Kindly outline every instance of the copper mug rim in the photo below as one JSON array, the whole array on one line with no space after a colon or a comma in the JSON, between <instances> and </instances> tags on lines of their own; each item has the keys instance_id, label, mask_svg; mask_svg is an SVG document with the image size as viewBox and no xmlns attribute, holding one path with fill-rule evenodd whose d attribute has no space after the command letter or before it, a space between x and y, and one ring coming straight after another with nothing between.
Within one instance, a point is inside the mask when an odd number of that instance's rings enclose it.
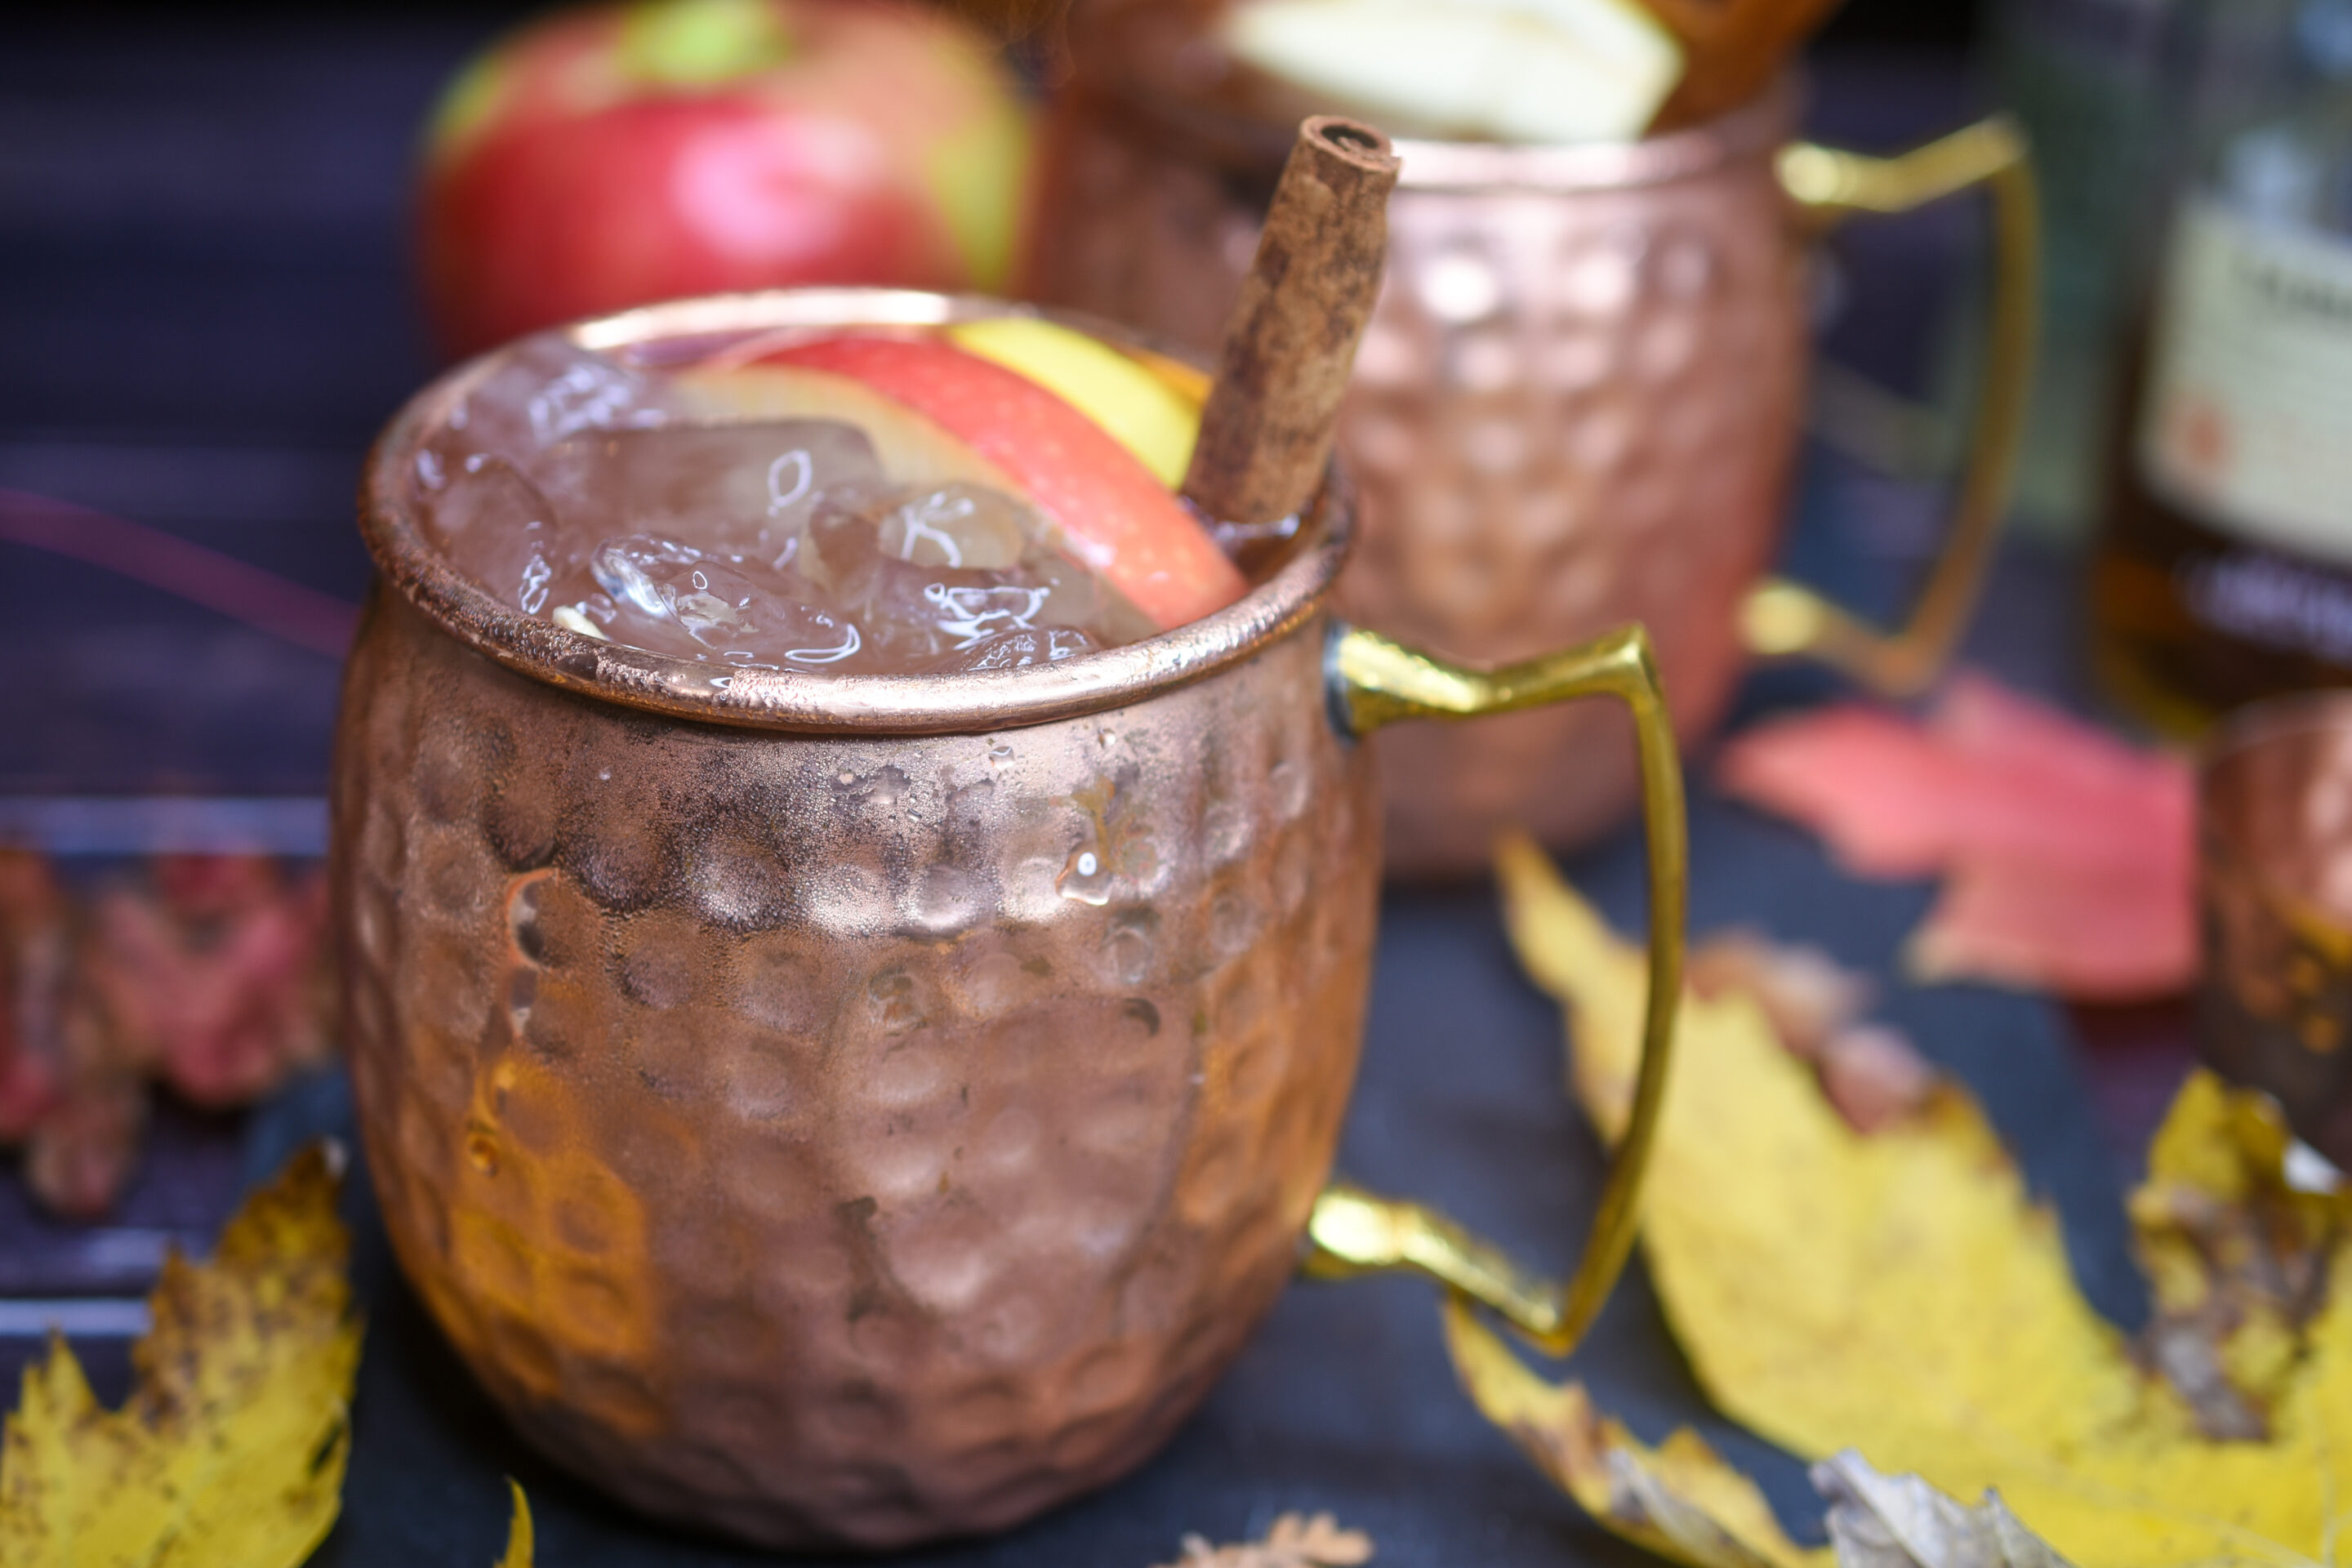
<instances>
[{"instance_id":1,"label":"copper mug rim","mask_svg":"<svg viewBox=\"0 0 2352 1568\"><path fill-rule=\"evenodd\" d=\"M1662 133L1616 141L1546 144L1395 136L1391 143L1403 161L1398 188L1466 194L1559 194L1630 189L1697 177L1740 159L1771 153L1793 136L1803 94L1798 72L1785 72L1747 101L1706 121ZM1074 8L1069 35L1070 53L1080 68L1070 88L1089 90L1125 115L1150 121L1174 143L1201 152L1227 168L1278 170L1295 137L1295 125L1171 90L1108 60L1092 23L1102 5L1081 5ZM1097 82L1115 86L1116 94L1098 91Z\"/></svg>"},{"instance_id":2,"label":"copper mug rim","mask_svg":"<svg viewBox=\"0 0 2352 1568\"><path fill-rule=\"evenodd\" d=\"M809 288L698 297L619 311L500 346L446 374L409 399L367 456L359 497L360 531L382 575L438 628L518 674L596 700L700 722L793 732L923 734L987 732L1104 711L1201 679L1248 658L1310 619L1323 605L1353 542L1353 508L1343 473L1335 463L1288 560L1235 603L1202 619L1140 641L1046 665L1010 670L919 675L828 674L724 668L591 638L512 607L451 564L423 531L409 485L417 450L458 399L523 344L554 335L587 350L605 351L665 341L724 339L793 329L928 326L1004 315L1041 315L1135 347L1156 348L1140 334L1079 312L1021 306L982 297L871 288Z\"/></svg>"}]
</instances>

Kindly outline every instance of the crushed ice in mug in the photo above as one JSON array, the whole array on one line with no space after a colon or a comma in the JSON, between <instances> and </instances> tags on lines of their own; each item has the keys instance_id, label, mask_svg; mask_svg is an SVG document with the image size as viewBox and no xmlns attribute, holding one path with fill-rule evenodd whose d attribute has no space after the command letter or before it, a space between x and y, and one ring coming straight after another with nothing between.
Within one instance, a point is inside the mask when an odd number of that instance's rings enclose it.
<instances>
[{"instance_id":1,"label":"crushed ice in mug","mask_svg":"<svg viewBox=\"0 0 2352 1568\"><path fill-rule=\"evenodd\" d=\"M1150 636L1156 628L1105 579L1074 557L1045 515L1024 497L963 479L889 480L867 432L847 420L816 417L710 422L654 373L546 338L524 345L460 404L419 451L415 481L430 534L449 560L508 605L583 635L653 652L741 668L893 674L1008 669L1061 660Z\"/></svg>"}]
</instances>

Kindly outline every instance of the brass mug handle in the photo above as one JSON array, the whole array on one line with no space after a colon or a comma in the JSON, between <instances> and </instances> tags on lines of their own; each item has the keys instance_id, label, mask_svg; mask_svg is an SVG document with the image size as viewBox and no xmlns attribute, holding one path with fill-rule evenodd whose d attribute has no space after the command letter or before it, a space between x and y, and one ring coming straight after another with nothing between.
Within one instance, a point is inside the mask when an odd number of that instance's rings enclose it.
<instances>
[{"instance_id":1,"label":"brass mug handle","mask_svg":"<svg viewBox=\"0 0 2352 1568\"><path fill-rule=\"evenodd\" d=\"M1667 1079L1683 963L1687 869L1686 822L1676 742L1646 631L1632 626L1570 649L1490 671L1449 664L1362 629L1340 627L1332 638L1329 665L1335 714L1349 732L1360 735L1408 718L1461 719L1506 712L1589 696L1611 695L1625 702L1635 722L1646 833L1649 897L1648 986L1642 1055L1631 1114L1612 1162L1593 1226L1574 1275L1564 1289L1525 1271L1502 1253L1431 1210L1336 1182L1319 1196L1310 1215L1306 1272L1328 1279L1391 1269L1418 1271L1490 1308L1546 1352L1564 1355L1579 1342L1603 1305L1630 1252L1637 1229L1639 1199Z\"/></svg>"},{"instance_id":2,"label":"brass mug handle","mask_svg":"<svg viewBox=\"0 0 2352 1568\"><path fill-rule=\"evenodd\" d=\"M1742 607L1741 630L1749 651L1766 657L1801 655L1818 659L1882 695L1905 698L1927 689L1947 668L1980 595L2002 512L2011 495L2026 414L2037 329L2040 237L2034 181L2025 136L2010 116L1998 115L1896 158L1876 158L1801 142L1782 149L1777 168L1782 187L1824 228L1859 213L1899 214L1982 184L1992 200L1993 288L1985 363L1973 418L1974 441L1939 555L1901 629L1890 632L1870 626L1801 584L1774 577L1757 587Z\"/></svg>"}]
</instances>

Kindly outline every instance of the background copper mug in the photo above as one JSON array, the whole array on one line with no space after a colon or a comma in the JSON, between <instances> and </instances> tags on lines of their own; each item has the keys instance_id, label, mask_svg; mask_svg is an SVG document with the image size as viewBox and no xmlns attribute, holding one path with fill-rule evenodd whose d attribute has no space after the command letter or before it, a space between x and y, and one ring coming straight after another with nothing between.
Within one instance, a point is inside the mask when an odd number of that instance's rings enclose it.
<instances>
[{"instance_id":1,"label":"background copper mug","mask_svg":"<svg viewBox=\"0 0 2352 1568\"><path fill-rule=\"evenodd\" d=\"M1891 695L1921 689L1947 662L1977 597L2011 481L2034 335L2035 207L2020 136L1994 119L1900 159L1877 160L1790 142L1794 95L1786 87L1713 123L1635 143L1544 147L1397 140L1403 174L1391 205L1389 276L1359 358L1340 438L1361 489L1363 542L1339 591L1341 611L1367 626L1463 659L1509 660L1633 619L1650 627L1680 732L1692 739L1717 722L1749 656L1810 654ZM1850 212L1899 212L1980 183L1995 196L1997 279L1973 448L1940 559L1899 633L1877 633L1800 586L1760 580L1775 552L1803 405L1810 240ZM1288 136L1214 92L1192 0L1101 0L1077 7L1071 32L1076 70L1055 106L1031 292L1208 349L1217 342ZM1496 828L1520 823L1558 846L1612 826L1634 799L1635 759L1617 715L1578 710L1532 714L1461 732L1402 732L1382 740L1391 872L1448 874L1483 867Z\"/></svg>"},{"instance_id":2,"label":"background copper mug","mask_svg":"<svg viewBox=\"0 0 2352 1568\"><path fill-rule=\"evenodd\" d=\"M2205 742L2198 783L2199 880L2204 967L2200 992L2200 1045L2206 1062L2236 1081L2266 1090L2277 1100L2296 1133L2341 1168L2352 1169L2352 693L2326 692L2275 699L2251 706L2230 718Z\"/></svg>"},{"instance_id":3,"label":"background copper mug","mask_svg":"<svg viewBox=\"0 0 2352 1568\"><path fill-rule=\"evenodd\" d=\"M778 1545L889 1546L1008 1525L1139 1463L1206 1392L1311 1247L1319 1273L1415 1268L1490 1304L1538 1342L1562 1351L1588 1326L1624 1258L1678 991L1684 890L1682 798L1671 730L1639 630L1498 673L1452 668L1332 620L1327 603L1352 531L1345 486L1328 483L1293 555L1238 605L1163 637L1043 668L947 677L833 677L714 668L588 639L515 612L449 568L420 533L411 483L417 444L499 359L491 355L420 393L381 437L363 482L362 528L382 574L347 673L333 783L333 902L360 1126L394 1251L438 1324L518 1426L551 1455L646 1510ZM1625 701L1640 731L1650 826L1652 983L1640 1102L1570 1288L1536 1281L1432 1215L1326 1183L1357 1059L1374 932L1380 829L1372 756L1354 737L1405 717L1475 715L1604 692ZM831 289L679 302L582 325L572 337L593 349L719 344L778 328L938 323L1006 308L918 293Z\"/></svg>"}]
</instances>

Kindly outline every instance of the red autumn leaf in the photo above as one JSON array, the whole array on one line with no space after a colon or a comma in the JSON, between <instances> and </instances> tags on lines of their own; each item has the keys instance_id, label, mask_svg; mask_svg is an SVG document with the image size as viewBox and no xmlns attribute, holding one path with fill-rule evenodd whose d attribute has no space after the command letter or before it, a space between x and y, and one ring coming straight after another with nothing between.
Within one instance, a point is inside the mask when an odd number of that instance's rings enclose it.
<instances>
[{"instance_id":1,"label":"red autumn leaf","mask_svg":"<svg viewBox=\"0 0 2352 1568\"><path fill-rule=\"evenodd\" d=\"M1813 828L1849 871L1881 879L1945 874L1945 893L1910 948L1916 968L1932 979L1981 979L2113 1001L2183 990L2195 974L2193 781L2189 766L2177 757L2137 751L2101 731L1974 674L1957 678L1924 724L1879 707L1843 705L1762 725L1726 747L1719 775L1729 793Z\"/></svg>"}]
</instances>

